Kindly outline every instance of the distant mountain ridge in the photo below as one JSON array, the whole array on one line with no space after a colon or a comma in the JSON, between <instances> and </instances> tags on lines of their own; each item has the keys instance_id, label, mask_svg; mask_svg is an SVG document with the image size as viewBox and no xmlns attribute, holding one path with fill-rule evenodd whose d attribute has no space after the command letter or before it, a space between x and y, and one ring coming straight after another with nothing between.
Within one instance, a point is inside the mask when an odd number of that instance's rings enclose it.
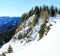
<instances>
[{"instance_id":1,"label":"distant mountain ridge","mask_svg":"<svg viewBox=\"0 0 60 56\"><path fill-rule=\"evenodd\" d=\"M0 45L1 45L8 42L12 37L14 35L16 28L17 30L19 20L22 18L20 17L0 17Z\"/></svg>"},{"instance_id":2,"label":"distant mountain ridge","mask_svg":"<svg viewBox=\"0 0 60 56\"><path fill-rule=\"evenodd\" d=\"M10 30L8 28L10 27L11 29L13 25L13 27L18 24L18 22L20 19L20 17L0 17L0 32L2 32L6 30Z\"/></svg>"}]
</instances>

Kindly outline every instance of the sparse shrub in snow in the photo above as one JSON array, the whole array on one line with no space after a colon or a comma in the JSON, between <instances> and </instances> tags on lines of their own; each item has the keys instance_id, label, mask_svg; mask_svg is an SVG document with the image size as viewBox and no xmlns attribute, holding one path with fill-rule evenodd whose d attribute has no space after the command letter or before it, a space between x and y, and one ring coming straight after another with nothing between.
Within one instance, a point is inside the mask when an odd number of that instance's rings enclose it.
<instances>
[{"instance_id":1,"label":"sparse shrub in snow","mask_svg":"<svg viewBox=\"0 0 60 56\"><path fill-rule=\"evenodd\" d=\"M19 40L23 38L21 37L23 37L21 33L19 33L18 38Z\"/></svg>"},{"instance_id":2,"label":"sparse shrub in snow","mask_svg":"<svg viewBox=\"0 0 60 56\"><path fill-rule=\"evenodd\" d=\"M22 39L21 44L23 41Z\"/></svg>"},{"instance_id":3,"label":"sparse shrub in snow","mask_svg":"<svg viewBox=\"0 0 60 56\"><path fill-rule=\"evenodd\" d=\"M45 33L46 36L49 30L50 30L50 26L46 26Z\"/></svg>"},{"instance_id":4,"label":"sparse shrub in snow","mask_svg":"<svg viewBox=\"0 0 60 56\"><path fill-rule=\"evenodd\" d=\"M31 41L31 37L29 35L29 37L26 41L26 42L30 42Z\"/></svg>"},{"instance_id":5,"label":"sparse shrub in snow","mask_svg":"<svg viewBox=\"0 0 60 56\"><path fill-rule=\"evenodd\" d=\"M28 34L32 29L32 27L30 27L27 31Z\"/></svg>"},{"instance_id":6,"label":"sparse shrub in snow","mask_svg":"<svg viewBox=\"0 0 60 56\"><path fill-rule=\"evenodd\" d=\"M49 25L52 26L52 24Z\"/></svg>"},{"instance_id":7,"label":"sparse shrub in snow","mask_svg":"<svg viewBox=\"0 0 60 56\"><path fill-rule=\"evenodd\" d=\"M17 39L15 35L13 38L13 42L15 42L16 38Z\"/></svg>"},{"instance_id":8,"label":"sparse shrub in snow","mask_svg":"<svg viewBox=\"0 0 60 56\"><path fill-rule=\"evenodd\" d=\"M6 56L4 52L3 51L2 56Z\"/></svg>"},{"instance_id":9,"label":"sparse shrub in snow","mask_svg":"<svg viewBox=\"0 0 60 56\"><path fill-rule=\"evenodd\" d=\"M12 53L13 51L12 47L11 46L10 44L8 48L8 53Z\"/></svg>"},{"instance_id":10,"label":"sparse shrub in snow","mask_svg":"<svg viewBox=\"0 0 60 56\"><path fill-rule=\"evenodd\" d=\"M47 30L49 31L50 30L50 26L47 26Z\"/></svg>"},{"instance_id":11,"label":"sparse shrub in snow","mask_svg":"<svg viewBox=\"0 0 60 56\"><path fill-rule=\"evenodd\" d=\"M23 39L27 36L27 33L24 33L22 36L22 33L19 33L18 38L18 40Z\"/></svg>"}]
</instances>

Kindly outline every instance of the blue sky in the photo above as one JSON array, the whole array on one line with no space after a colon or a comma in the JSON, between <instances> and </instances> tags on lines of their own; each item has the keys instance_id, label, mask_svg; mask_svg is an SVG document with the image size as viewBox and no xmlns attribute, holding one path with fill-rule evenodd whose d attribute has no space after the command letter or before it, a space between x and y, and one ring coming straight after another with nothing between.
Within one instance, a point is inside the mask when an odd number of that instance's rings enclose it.
<instances>
[{"instance_id":1,"label":"blue sky","mask_svg":"<svg viewBox=\"0 0 60 56\"><path fill-rule=\"evenodd\" d=\"M56 7L60 8L60 1L58 0L0 0L0 16L20 16L24 13L27 12L33 7L38 6L36 5L41 6L45 4L46 5L52 6L50 5L58 6Z\"/></svg>"}]
</instances>

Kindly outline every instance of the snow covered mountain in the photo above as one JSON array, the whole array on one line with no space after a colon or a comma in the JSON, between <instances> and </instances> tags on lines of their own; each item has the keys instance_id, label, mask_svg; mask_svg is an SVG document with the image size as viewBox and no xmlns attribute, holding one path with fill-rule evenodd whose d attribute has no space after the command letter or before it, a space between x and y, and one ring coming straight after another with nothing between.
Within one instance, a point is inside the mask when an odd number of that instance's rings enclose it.
<instances>
[{"instance_id":1,"label":"snow covered mountain","mask_svg":"<svg viewBox=\"0 0 60 56\"><path fill-rule=\"evenodd\" d=\"M40 22L41 20L39 22L33 29L33 31L35 29L35 31L34 32L32 32L33 34L31 35L33 37L31 39L35 41L28 42L26 43L27 40L26 38L25 39L18 40L18 36L20 32L22 32L22 34L24 34L24 31L26 33L26 32L29 27L24 28L22 31L19 32L15 35L16 39L13 38L10 40L11 41L3 45L3 47L0 49L0 53L2 53L2 52L7 52L9 45L11 45L13 49L13 53L6 53L6 56L19 56L20 55L20 56L60 56L60 53L59 53L60 52L60 43L59 43L60 41L59 40L60 40L60 34L59 33L60 32L59 27L60 27L60 19L59 19L60 17L57 16L56 18L54 18L53 20L51 20L52 17L50 17L50 21L53 26L52 25L50 31L48 32L48 35L43 37L43 39L40 40L40 41L37 41L38 38L39 37L39 33L38 32L39 31L39 27L41 26L39 25L41 22ZM33 18L34 17L34 15L30 17L29 20L27 21L28 24L28 21L31 19L31 17ZM35 31L37 31L36 33ZM54 21L56 21L54 22ZM49 25L47 24L47 25ZM56 23L55 23L56 22Z\"/></svg>"},{"instance_id":2,"label":"snow covered mountain","mask_svg":"<svg viewBox=\"0 0 60 56\"><path fill-rule=\"evenodd\" d=\"M59 44L60 40L60 33L59 35L60 29L59 31L60 27L59 29L60 25L60 15L57 14L56 16L52 17L51 16L47 17L47 13L45 11L40 17L39 16L37 20L37 18L35 14L34 14L30 16L29 17L29 18L24 20L23 22L22 20L19 26L16 31L16 33L8 43L4 44L0 50L0 54L2 54L8 56L60 56L60 52L59 54L60 50L60 42Z\"/></svg>"}]
</instances>

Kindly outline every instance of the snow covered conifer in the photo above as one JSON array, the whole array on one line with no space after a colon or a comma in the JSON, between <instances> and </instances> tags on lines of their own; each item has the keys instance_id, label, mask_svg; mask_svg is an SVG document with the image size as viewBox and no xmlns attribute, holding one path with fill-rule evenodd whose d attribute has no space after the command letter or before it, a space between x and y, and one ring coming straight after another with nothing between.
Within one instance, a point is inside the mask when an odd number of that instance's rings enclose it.
<instances>
[{"instance_id":1,"label":"snow covered conifer","mask_svg":"<svg viewBox=\"0 0 60 56\"><path fill-rule=\"evenodd\" d=\"M11 46L10 44L8 48L8 53L12 53L13 51L12 47Z\"/></svg>"}]
</instances>

